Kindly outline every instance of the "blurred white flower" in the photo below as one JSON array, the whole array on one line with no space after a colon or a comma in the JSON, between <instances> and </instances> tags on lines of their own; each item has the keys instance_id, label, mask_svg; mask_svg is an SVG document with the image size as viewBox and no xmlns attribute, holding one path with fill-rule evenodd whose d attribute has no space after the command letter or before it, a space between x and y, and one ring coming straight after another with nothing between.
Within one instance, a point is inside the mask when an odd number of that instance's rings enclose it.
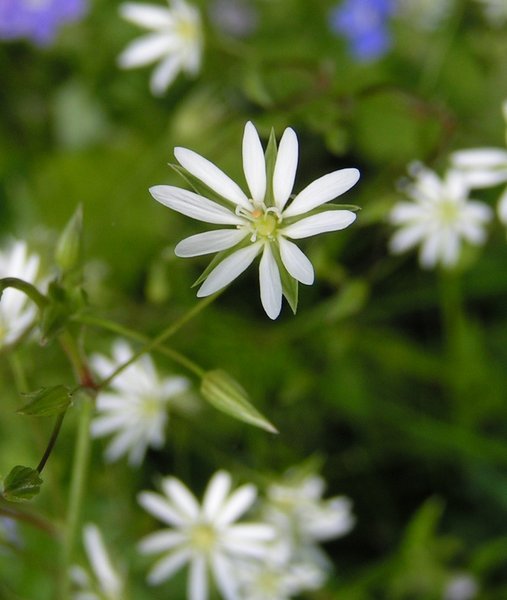
<instances>
[{"instance_id":1,"label":"blurred white flower","mask_svg":"<svg viewBox=\"0 0 507 600\"><path fill-rule=\"evenodd\" d=\"M325 581L325 573L323 569L311 562L291 563L286 564L277 560L275 555L274 560L270 560L263 564L252 564L241 569L240 574L241 584L240 589L241 593L240 600L287 600L304 592L319 589Z\"/></svg>"},{"instance_id":2,"label":"blurred white flower","mask_svg":"<svg viewBox=\"0 0 507 600\"><path fill-rule=\"evenodd\" d=\"M465 180L467 185L471 188L484 188L493 187L503 183L507 182L507 150L499 148L487 147L483 148L475 148L457 151L452 154L450 158L453 169L457 170ZM497 208L498 217L503 224L507 226L507 187L501 195L498 201ZM507 125L507 100L502 105L503 115ZM507 141L507 129L506 131L506 143Z\"/></svg>"},{"instance_id":3,"label":"blurred white flower","mask_svg":"<svg viewBox=\"0 0 507 600\"><path fill-rule=\"evenodd\" d=\"M349 498L343 496L339 496L324 500L325 482L323 478L317 475L298 476L296 471L294 477L289 470L283 482L273 484L268 487L266 504L264 509L265 517L268 522L273 523L286 539L291 539L297 550L298 545L330 540L345 535L353 528L355 520L352 511L352 504Z\"/></svg>"},{"instance_id":4,"label":"blurred white flower","mask_svg":"<svg viewBox=\"0 0 507 600\"><path fill-rule=\"evenodd\" d=\"M8 288L3 293L0 303L0 347L7 346L17 341L27 330L32 324L36 316L37 308L25 294L13 288ZM11 243L7 249L0 252L0 278L15 277L33 284L37 283L40 259L36 254L30 254L24 241L16 240Z\"/></svg>"},{"instance_id":5,"label":"blurred white flower","mask_svg":"<svg viewBox=\"0 0 507 600\"><path fill-rule=\"evenodd\" d=\"M296 174L298 158L298 140L292 128L286 128L280 142L272 177L268 180L265 156L258 134L252 123L248 122L245 127L243 141L243 168L250 194L245 194L237 184L211 162L193 151L179 147L175 149L176 160L190 173L221 197L220 203L178 187L163 185L151 187L150 192L157 201L189 217L208 223L232 226L194 235L181 241L174 250L179 257L191 257L220 252L210 272L205 271L204 281L197 293L198 298L208 296L225 287L245 271L258 255L262 254L259 269L261 302L268 316L274 320L280 313L283 295L288 295L283 281L311 285L314 279L313 266L304 253L289 239L300 239L326 232L344 229L356 219L355 213L335 205L322 206L350 189L359 179L359 171L353 168L337 170L318 179L306 187L289 202Z\"/></svg>"},{"instance_id":6,"label":"blurred white flower","mask_svg":"<svg viewBox=\"0 0 507 600\"><path fill-rule=\"evenodd\" d=\"M251 508L256 498L256 487L250 484L244 485L231 493L231 477L226 471L218 471L209 482L201 505L184 484L174 477L165 477L161 483L164 496L148 491L139 494L139 502L144 509L171 527L147 536L139 544L140 553L149 554L164 553L148 574L148 583L155 585L169 578L189 562L188 600L207 600L209 593L208 570L212 573L218 589L226 600L239 599L238 592L240 566L252 561L262 561L268 554L267 543L274 538L274 529L263 523L234 523Z\"/></svg>"},{"instance_id":7,"label":"blurred white flower","mask_svg":"<svg viewBox=\"0 0 507 600\"><path fill-rule=\"evenodd\" d=\"M409 170L415 181L405 184L403 189L412 202L398 202L392 209L389 216L390 223L399 228L390 241L390 250L394 253L402 253L416 246L420 245L419 258L420 264L425 268L433 268L439 263L444 267L449 268L455 265L459 260L463 239L473 245L481 245L486 239L485 225L492 219L492 211L486 204L468 199L469 187L465 178L457 171L449 171L443 181L436 174L419 163L414 163Z\"/></svg>"},{"instance_id":8,"label":"blurred white flower","mask_svg":"<svg viewBox=\"0 0 507 600\"><path fill-rule=\"evenodd\" d=\"M140 465L148 447L160 448L165 440L165 429L168 419L168 404L189 388L189 382L186 378L177 376L160 378L150 357L145 354L118 374L110 384L111 392L99 392L96 405L98 415L91 423L91 433L94 438L115 434L106 449L105 456L108 461L116 461L122 456L128 454L130 465ZM107 378L117 367L126 362L133 356L133 351L127 342L120 340L113 345L113 359L100 355L94 355L91 359L91 366L101 378Z\"/></svg>"},{"instance_id":9,"label":"blurred white flower","mask_svg":"<svg viewBox=\"0 0 507 600\"><path fill-rule=\"evenodd\" d=\"M168 0L170 8L150 4L132 3L128 2L120 5L120 13L123 18L152 32L132 42L121 54L118 59L121 68L135 68L161 61L152 74L150 85L153 94L159 95L163 93L174 80L181 70L191 76L196 75L200 68L202 49L202 38L200 14L196 8L183 0Z\"/></svg>"},{"instance_id":10,"label":"blurred white flower","mask_svg":"<svg viewBox=\"0 0 507 600\"><path fill-rule=\"evenodd\" d=\"M477 596L479 589L477 582L473 577L465 573L459 574L453 577L447 584L444 591L443 600L472 600Z\"/></svg>"},{"instance_id":11,"label":"blurred white flower","mask_svg":"<svg viewBox=\"0 0 507 600\"><path fill-rule=\"evenodd\" d=\"M503 25L507 20L507 4L506 0L476 0L483 6L484 15L491 25L498 27Z\"/></svg>"},{"instance_id":12,"label":"blurred white flower","mask_svg":"<svg viewBox=\"0 0 507 600\"><path fill-rule=\"evenodd\" d=\"M100 531L96 525L90 523L83 526L83 543L93 576L91 578L88 571L79 566L72 566L70 574L71 580L79 590L73 593L72 600L125 600L124 586L122 580L113 566L108 554Z\"/></svg>"}]
</instances>

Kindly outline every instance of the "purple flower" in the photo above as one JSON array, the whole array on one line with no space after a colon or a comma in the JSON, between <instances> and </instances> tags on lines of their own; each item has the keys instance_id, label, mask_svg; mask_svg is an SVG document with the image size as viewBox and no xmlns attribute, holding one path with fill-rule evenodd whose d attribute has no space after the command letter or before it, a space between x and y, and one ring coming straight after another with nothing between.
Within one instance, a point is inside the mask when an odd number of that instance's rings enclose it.
<instances>
[{"instance_id":1,"label":"purple flower","mask_svg":"<svg viewBox=\"0 0 507 600\"><path fill-rule=\"evenodd\" d=\"M394 12L394 0L345 0L342 4L334 9L330 16L330 25L332 30L346 37L350 45L350 51L356 59L367 62L381 57L387 52L390 46L390 36L388 28L389 19Z\"/></svg>"},{"instance_id":2,"label":"purple flower","mask_svg":"<svg viewBox=\"0 0 507 600\"><path fill-rule=\"evenodd\" d=\"M62 24L76 20L83 16L88 0L0 0L0 39L9 40L20 38L28 38L38 45L49 45L55 37L58 29Z\"/></svg>"}]
</instances>

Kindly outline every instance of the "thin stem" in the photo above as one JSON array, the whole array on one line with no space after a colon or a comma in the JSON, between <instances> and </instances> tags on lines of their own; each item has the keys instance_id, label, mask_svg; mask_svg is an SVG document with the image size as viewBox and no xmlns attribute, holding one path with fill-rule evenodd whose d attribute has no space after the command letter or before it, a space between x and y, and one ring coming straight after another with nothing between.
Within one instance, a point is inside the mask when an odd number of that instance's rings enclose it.
<instances>
[{"instance_id":1,"label":"thin stem","mask_svg":"<svg viewBox=\"0 0 507 600\"><path fill-rule=\"evenodd\" d=\"M90 457L91 441L89 429L92 413L92 405L91 398L85 396L81 404L73 465L69 499L66 521L65 535L63 543L63 562L61 600L68 600L68 573L72 560L81 516L84 492Z\"/></svg>"},{"instance_id":2,"label":"thin stem","mask_svg":"<svg viewBox=\"0 0 507 600\"><path fill-rule=\"evenodd\" d=\"M91 315L80 315L75 318L79 323L107 330L117 334L145 344L150 343L150 338L125 326ZM205 370L181 353L165 345L155 348L158 352L165 355L170 358L175 362L192 372L200 378L205 374Z\"/></svg>"},{"instance_id":3,"label":"thin stem","mask_svg":"<svg viewBox=\"0 0 507 600\"><path fill-rule=\"evenodd\" d=\"M58 415L54 425L53 430L45 451L36 469L40 474L44 468L45 465L50 456L53 449L56 443L66 412L64 411L59 415Z\"/></svg>"},{"instance_id":4,"label":"thin stem","mask_svg":"<svg viewBox=\"0 0 507 600\"><path fill-rule=\"evenodd\" d=\"M211 303L220 293L219 292L206 298L197 304L189 311L174 323L170 325L155 338L147 343L127 361L121 365L108 377L100 382L97 386L98 389L104 388L121 372L136 361L138 358L156 348L173 335L184 325Z\"/></svg>"},{"instance_id":5,"label":"thin stem","mask_svg":"<svg viewBox=\"0 0 507 600\"><path fill-rule=\"evenodd\" d=\"M14 288L22 292L30 298L38 307L40 309L44 308L49 302L47 298L31 283L15 277L0 278L0 297L5 289L10 288Z\"/></svg>"},{"instance_id":6,"label":"thin stem","mask_svg":"<svg viewBox=\"0 0 507 600\"><path fill-rule=\"evenodd\" d=\"M52 537L57 537L57 531L54 525L49 521L37 515L22 511L11 507L0 506L0 515L17 521L21 521L29 524L46 533Z\"/></svg>"}]
</instances>

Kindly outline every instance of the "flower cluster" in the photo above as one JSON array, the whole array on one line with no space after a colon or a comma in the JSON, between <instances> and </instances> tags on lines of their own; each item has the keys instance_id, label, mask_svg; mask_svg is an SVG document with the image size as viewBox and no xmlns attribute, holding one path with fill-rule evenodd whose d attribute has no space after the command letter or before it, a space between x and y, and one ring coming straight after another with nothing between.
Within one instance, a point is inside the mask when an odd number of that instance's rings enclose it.
<instances>
[{"instance_id":1,"label":"flower cluster","mask_svg":"<svg viewBox=\"0 0 507 600\"><path fill-rule=\"evenodd\" d=\"M84 15L87 5L87 0L0 0L0 39L9 40L20 38L27 38L40 45L46 45L52 42L55 37L60 26L79 19Z\"/></svg>"},{"instance_id":2,"label":"flower cluster","mask_svg":"<svg viewBox=\"0 0 507 600\"><path fill-rule=\"evenodd\" d=\"M147 65L160 60L160 63L153 72L150 83L152 94L161 95L174 80L181 70L192 77L199 71L201 61L202 45L202 39L200 17L198 10L183 0L169 0L170 8L165 8L157 5L136 3L126 3L120 6L120 13L123 18L141 27L146 28L152 32L128 45L119 57L119 65L123 68L133 68Z\"/></svg>"},{"instance_id":3,"label":"flower cluster","mask_svg":"<svg viewBox=\"0 0 507 600\"><path fill-rule=\"evenodd\" d=\"M175 155L180 165L217 195L216 201L175 186L161 185L151 187L150 192L156 200L174 210L197 220L228 227L197 234L185 239L176 246L175 253L181 257L192 257L220 252L199 280L202 284L197 293L199 297L209 296L225 287L247 269L257 256L261 255L259 273L261 302L270 319L278 318L284 294L294 310L297 296L294 292L298 282L309 285L313 283L314 271L311 262L292 240L301 239L322 233L344 229L354 222L356 214L337 205L325 204L348 190L359 180L359 171L353 168L341 169L328 174L311 183L295 196L291 197L298 163L298 141L293 129L287 128L282 136L276 156L265 156L257 131L250 121L245 126L243 140L243 168L249 191L248 195L221 170L208 160L189 149L175 148ZM273 139L267 151L276 147ZM274 164L271 173L266 166L270 164Z\"/></svg>"},{"instance_id":4,"label":"flower cluster","mask_svg":"<svg viewBox=\"0 0 507 600\"><path fill-rule=\"evenodd\" d=\"M208 571L212 573L217 588L225 599L258 600L268 598L272 600L286 600L306 590L317 589L324 583L327 561L315 542L340 536L349 531L353 524L350 503L345 497L321 501L324 484L321 478L313 475L299 482L274 486L268 490L267 497L258 503L258 514L262 517L255 522L236 523L253 506L257 497L256 487L248 483L231 492L232 480L230 474L220 470L212 478L207 487L201 504L181 481L173 477L164 478L161 483L163 494L143 491L139 496L139 502L148 512L170 527L141 539L139 548L143 554L161 554L148 575L148 582L155 585L168 579L185 565L189 563L188 600L207 600L209 593Z\"/></svg>"},{"instance_id":5,"label":"flower cluster","mask_svg":"<svg viewBox=\"0 0 507 600\"><path fill-rule=\"evenodd\" d=\"M3 292L0 304L0 348L17 342L33 323L36 315L36 309L31 300L22 292L12 288L8 288ZM0 278L15 277L30 283L35 284L39 281L40 260L39 256L28 251L27 245L24 241L16 240L0 253Z\"/></svg>"},{"instance_id":6,"label":"flower cluster","mask_svg":"<svg viewBox=\"0 0 507 600\"><path fill-rule=\"evenodd\" d=\"M140 465L148 447L160 448L165 440L165 430L168 420L168 405L189 388L189 381L183 377L176 376L160 378L150 357L145 354L118 374L111 383L111 391L99 393L96 406L98 414L91 423L91 433L93 437L102 437L114 433L113 439L106 448L105 456L108 461L115 461L127 453L131 465ZM112 374L118 366L130 360L133 355L131 347L125 341L119 340L113 345L113 359L100 355L94 355L91 360L92 369L102 378L106 378Z\"/></svg>"}]
</instances>

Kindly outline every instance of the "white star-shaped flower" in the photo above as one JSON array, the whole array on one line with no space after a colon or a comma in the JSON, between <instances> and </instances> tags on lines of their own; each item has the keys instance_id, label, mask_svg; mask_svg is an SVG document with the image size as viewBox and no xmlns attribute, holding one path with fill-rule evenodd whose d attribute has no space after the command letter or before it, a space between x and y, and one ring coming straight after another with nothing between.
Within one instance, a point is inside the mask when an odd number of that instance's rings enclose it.
<instances>
[{"instance_id":1,"label":"white star-shaped flower","mask_svg":"<svg viewBox=\"0 0 507 600\"><path fill-rule=\"evenodd\" d=\"M34 321L37 309L31 300L22 292L13 288L8 288L3 292L0 303L0 348L14 343L23 335ZM40 258L35 254L29 254L27 244L23 241L16 240L5 250L0 253L0 278L15 277L32 284L36 283L38 277Z\"/></svg>"},{"instance_id":2,"label":"white star-shaped flower","mask_svg":"<svg viewBox=\"0 0 507 600\"><path fill-rule=\"evenodd\" d=\"M89 523L83 527L83 543L93 576L91 577L88 571L77 565L72 567L70 573L71 580L79 590L73 593L72 600L125 600L123 581L113 566L104 543L101 532L96 525Z\"/></svg>"},{"instance_id":3,"label":"white star-shaped flower","mask_svg":"<svg viewBox=\"0 0 507 600\"><path fill-rule=\"evenodd\" d=\"M214 268L205 272L204 281L196 294L200 297L208 296L225 287L243 272L261 254L259 270L261 302L268 316L274 320L280 313L283 293L290 301L289 287L298 282L309 285L313 283L314 273L311 262L292 240L305 238L326 232L344 229L356 219L355 213L335 205L323 205L347 191L358 181L359 173L357 169L351 168L334 171L309 184L291 200L298 159L298 141L293 129L287 128L281 138L272 175L268 174L265 156L258 134L252 123L248 122L245 127L243 139L243 168L249 191L248 195L221 170L208 160L191 150L179 147L175 149L176 160L190 173L218 195L218 200L214 201L196 193L172 186L160 185L151 188L150 192L156 200L176 211L200 221L229 227L197 234L183 240L175 247L175 253L182 258L221 252L212 264Z\"/></svg>"},{"instance_id":4,"label":"white star-shaped flower","mask_svg":"<svg viewBox=\"0 0 507 600\"><path fill-rule=\"evenodd\" d=\"M226 471L218 471L209 482L201 505L184 484L174 477L165 477L161 483L164 496L146 490L139 495L139 502L144 509L171 527L149 535L140 541L140 553L149 554L163 553L148 574L148 582L154 585L163 582L188 563L189 567L188 589L187 600L207 600L209 593L209 583L208 570L212 573L219 591L226 600L239 600L238 591L241 566L251 561L262 561L268 554L267 543L273 539L274 531L270 526L262 523L235 523L252 506L256 498L256 487L247 483L231 493L231 477Z\"/></svg>"},{"instance_id":5,"label":"white star-shaped flower","mask_svg":"<svg viewBox=\"0 0 507 600\"><path fill-rule=\"evenodd\" d=\"M459 259L463 240L473 245L481 245L486 239L485 225L492 219L492 210L486 204L468 199L469 187L465 178L457 171L449 171L443 181L432 171L418 163L411 166L410 170L415 179L412 183L405 185L404 190L412 202L398 202L390 212L389 219L390 223L399 228L390 241L390 250L394 253L402 253L416 246L420 245L419 258L420 264L425 268L433 268L439 263L444 267L449 268L455 265Z\"/></svg>"},{"instance_id":6,"label":"white star-shaped flower","mask_svg":"<svg viewBox=\"0 0 507 600\"><path fill-rule=\"evenodd\" d=\"M127 20L152 32L132 42L121 54L118 59L119 65L123 68L136 68L160 61L152 75L150 84L153 95L161 95L169 86L181 70L190 76L194 76L200 69L202 49L202 39L200 15L197 9L183 0L169 0L169 9L157 5L125 2L120 8L120 15Z\"/></svg>"},{"instance_id":7,"label":"white star-shaped flower","mask_svg":"<svg viewBox=\"0 0 507 600\"><path fill-rule=\"evenodd\" d=\"M91 433L93 437L103 437L113 433L114 437L106 449L105 456L108 461L115 461L127 453L131 465L140 465L148 447L160 448L165 440L165 429L168 419L168 405L172 399L186 391L190 384L186 378L178 376L159 378L150 356L144 355L117 375L110 384L112 392L99 392L96 405L98 415L91 423ZM100 377L106 378L120 365L128 361L134 355L131 347L125 342L120 340L113 345L113 360L101 355L92 356L91 366Z\"/></svg>"},{"instance_id":8,"label":"white star-shaped flower","mask_svg":"<svg viewBox=\"0 0 507 600\"><path fill-rule=\"evenodd\" d=\"M473 148L454 152L450 157L452 166L456 170L461 174L469 187L474 189L494 187L500 184L507 182L507 150L501 148L487 147L482 148ZM498 201L497 209L498 217L503 224L507 226L507 187L501 195ZM503 104L503 110L504 118L507 124L507 100Z\"/></svg>"}]
</instances>

